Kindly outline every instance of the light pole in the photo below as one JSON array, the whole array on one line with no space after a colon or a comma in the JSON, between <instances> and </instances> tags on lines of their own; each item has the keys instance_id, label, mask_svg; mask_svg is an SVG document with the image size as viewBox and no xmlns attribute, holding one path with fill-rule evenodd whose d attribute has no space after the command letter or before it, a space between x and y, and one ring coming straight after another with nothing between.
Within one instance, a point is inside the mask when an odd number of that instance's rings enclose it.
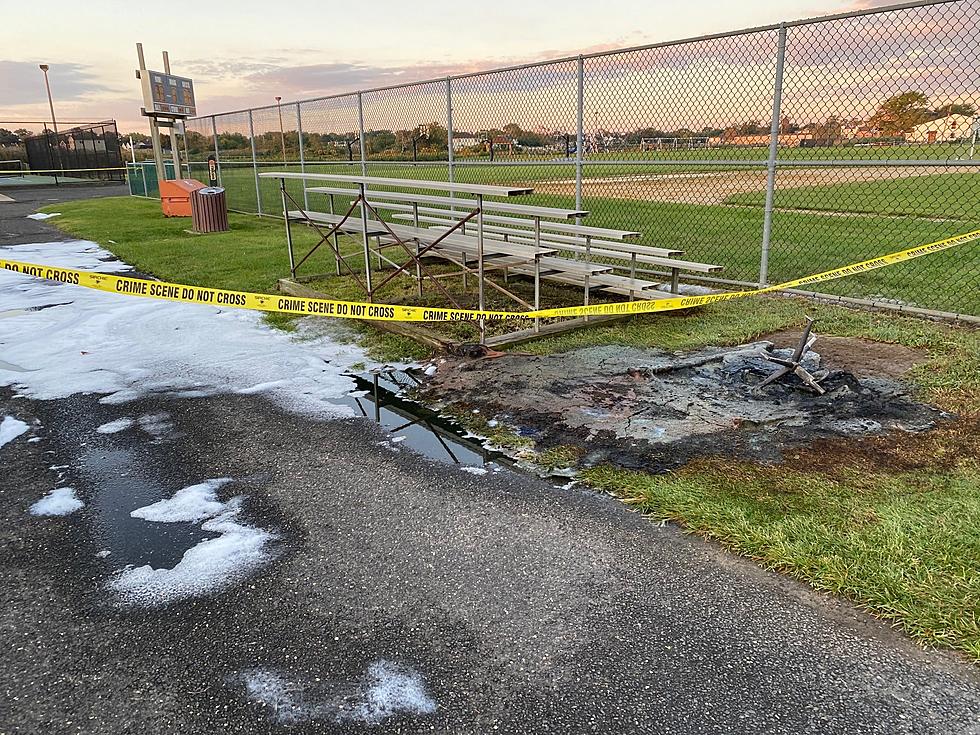
<instances>
[{"instance_id":1,"label":"light pole","mask_svg":"<svg viewBox=\"0 0 980 735\"><path fill-rule=\"evenodd\" d=\"M275 96L278 112L280 129L282 153L283 162L284 166L287 166L286 153L286 149L284 132L281 105L281 96Z\"/></svg>"},{"instance_id":2,"label":"light pole","mask_svg":"<svg viewBox=\"0 0 980 735\"><path fill-rule=\"evenodd\" d=\"M40 63L39 68L43 72L49 106L51 114L53 127L57 137L58 131L55 114L50 86L48 76L49 65Z\"/></svg>"},{"instance_id":3,"label":"light pole","mask_svg":"<svg viewBox=\"0 0 980 735\"><path fill-rule=\"evenodd\" d=\"M55 147L57 163L57 167L61 169L60 147L60 143L56 119L48 76L49 65L40 63L39 67L44 76L46 89L55 137ZM54 180L57 182L57 178Z\"/></svg>"}]
</instances>

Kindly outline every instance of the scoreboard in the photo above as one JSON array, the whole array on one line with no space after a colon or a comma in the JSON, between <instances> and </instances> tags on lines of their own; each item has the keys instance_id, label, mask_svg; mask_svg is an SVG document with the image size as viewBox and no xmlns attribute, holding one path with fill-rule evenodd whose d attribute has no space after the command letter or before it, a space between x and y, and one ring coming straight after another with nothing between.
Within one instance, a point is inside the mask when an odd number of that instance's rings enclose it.
<instances>
[{"instance_id":1,"label":"scoreboard","mask_svg":"<svg viewBox=\"0 0 980 735\"><path fill-rule=\"evenodd\" d=\"M141 70L140 75L145 109L147 115L161 115L175 117L190 117L196 115L196 105L192 79L150 70Z\"/></svg>"}]
</instances>

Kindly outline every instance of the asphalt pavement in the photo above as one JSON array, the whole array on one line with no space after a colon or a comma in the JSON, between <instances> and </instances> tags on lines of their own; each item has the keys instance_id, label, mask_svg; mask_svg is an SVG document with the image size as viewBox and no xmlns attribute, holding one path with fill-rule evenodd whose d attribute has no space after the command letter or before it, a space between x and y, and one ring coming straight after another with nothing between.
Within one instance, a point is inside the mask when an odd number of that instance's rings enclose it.
<instances>
[{"instance_id":1,"label":"asphalt pavement","mask_svg":"<svg viewBox=\"0 0 980 735\"><path fill-rule=\"evenodd\" d=\"M111 184L107 183L90 186L77 185L65 186L0 187L0 246L17 244L67 240L72 238L43 221L28 219L27 215L31 214L40 208L60 202L110 196L128 196L128 187L124 184Z\"/></svg>"}]
</instances>

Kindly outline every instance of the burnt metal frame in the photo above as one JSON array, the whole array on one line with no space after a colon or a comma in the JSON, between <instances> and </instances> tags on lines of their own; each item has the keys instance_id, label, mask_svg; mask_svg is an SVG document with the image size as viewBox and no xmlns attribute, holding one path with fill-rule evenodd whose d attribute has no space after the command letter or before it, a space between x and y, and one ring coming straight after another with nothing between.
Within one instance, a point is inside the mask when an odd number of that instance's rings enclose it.
<instances>
[{"instance_id":1,"label":"burnt metal frame","mask_svg":"<svg viewBox=\"0 0 980 735\"><path fill-rule=\"evenodd\" d=\"M803 358L811 349L817 338L816 334L811 336L812 329L816 319L807 316L807 323L799 342L792 355L789 359L781 358L764 351L761 356L768 361L783 366L760 383L757 387L759 389L776 381L790 373L796 374L802 381L819 395L823 395L826 391L819 383L820 379L803 367L801 363Z\"/></svg>"}]
</instances>

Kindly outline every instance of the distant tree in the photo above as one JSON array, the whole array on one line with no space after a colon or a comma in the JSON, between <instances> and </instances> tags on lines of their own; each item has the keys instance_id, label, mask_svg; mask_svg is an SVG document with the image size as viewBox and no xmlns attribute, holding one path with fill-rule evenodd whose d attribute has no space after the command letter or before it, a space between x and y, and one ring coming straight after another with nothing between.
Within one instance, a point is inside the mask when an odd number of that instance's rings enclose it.
<instances>
[{"instance_id":1,"label":"distant tree","mask_svg":"<svg viewBox=\"0 0 980 735\"><path fill-rule=\"evenodd\" d=\"M394 132L394 141L400 153L404 153L412 149L413 141L417 139L419 135L419 128L411 130L399 130ZM369 151L373 149L369 143L368 147Z\"/></svg>"},{"instance_id":2,"label":"distant tree","mask_svg":"<svg viewBox=\"0 0 980 735\"><path fill-rule=\"evenodd\" d=\"M426 145L427 148L437 150L445 150L448 146L448 132L446 128L438 123L432 122L425 126L427 130Z\"/></svg>"},{"instance_id":3,"label":"distant tree","mask_svg":"<svg viewBox=\"0 0 980 735\"><path fill-rule=\"evenodd\" d=\"M503 126L502 131L503 135L511 139L517 139L522 135L523 131L519 125L515 123L509 123Z\"/></svg>"},{"instance_id":4,"label":"distant tree","mask_svg":"<svg viewBox=\"0 0 980 735\"><path fill-rule=\"evenodd\" d=\"M519 145L527 147L542 147L552 144L554 140L553 137L545 135L541 133L532 131L521 131L516 138Z\"/></svg>"},{"instance_id":5,"label":"distant tree","mask_svg":"<svg viewBox=\"0 0 980 735\"><path fill-rule=\"evenodd\" d=\"M248 148L250 145L248 138L241 133L226 133L218 133L218 141L220 150L236 150Z\"/></svg>"},{"instance_id":6,"label":"distant tree","mask_svg":"<svg viewBox=\"0 0 980 735\"><path fill-rule=\"evenodd\" d=\"M669 137L665 132L659 129L651 127L636 129L626 135L626 142L632 144L638 144L645 138L649 139L650 138Z\"/></svg>"},{"instance_id":7,"label":"distant tree","mask_svg":"<svg viewBox=\"0 0 980 735\"><path fill-rule=\"evenodd\" d=\"M836 116L830 116L824 123L816 125L813 131L813 136L816 140L833 142L841 140L842 134L842 121Z\"/></svg>"},{"instance_id":8,"label":"distant tree","mask_svg":"<svg viewBox=\"0 0 980 735\"><path fill-rule=\"evenodd\" d=\"M4 128L0 128L0 146L6 147L19 144L20 140L18 136L14 132Z\"/></svg>"},{"instance_id":9,"label":"distant tree","mask_svg":"<svg viewBox=\"0 0 980 735\"><path fill-rule=\"evenodd\" d=\"M27 129L21 128L13 131L18 138L20 142L24 142L28 138L33 137L33 132Z\"/></svg>"},{"instance_id":10,"label":"distant tree","mask_svg":"<svg viewBox=\"0 0 980 735\"><path fill-rule=\"evenodd\" d=\"M935 119L943 118L952 115L961 115L969 117L974 117L977 113L977 108L973 105L969 103L951 103L935 108L932 112Z\"/></svg>"},{"instance_id":11,"label":"distant tree","mask_svg":"<svg viewBox=\"0 0 980 735\"><path fill-rule=\"evenodd\" d=\"M365 132L365 143L367 154L379 154L390 149L396 148L396 135L390 130L373 130Z\"/></svg>"},{"instance_id":12,"label":"distant tree","mask_svg":"<svg viewBox=\"0 0 980 735\"><path fill-rule=\"evenodd\" d=\"M211 151L211 141L210 136L205 136L197 131L187 131L185 134L185 143L186 149L189 154L201 154Z\"/></svg>"},{"instance_id":13,"label":"distant tree","mask_svg":"<svg viewBox=\"0 0 980 735\"><path fill-rule=\"evenodd\" d=\"M932 119L932 114L928 106L928 97L920 91L907 91L893 96L882 102L875 114L870 118L869 122L873 127L877 127L885 135L901 135L910 131L917 125Z\"/></svg>"}]
</instances>

